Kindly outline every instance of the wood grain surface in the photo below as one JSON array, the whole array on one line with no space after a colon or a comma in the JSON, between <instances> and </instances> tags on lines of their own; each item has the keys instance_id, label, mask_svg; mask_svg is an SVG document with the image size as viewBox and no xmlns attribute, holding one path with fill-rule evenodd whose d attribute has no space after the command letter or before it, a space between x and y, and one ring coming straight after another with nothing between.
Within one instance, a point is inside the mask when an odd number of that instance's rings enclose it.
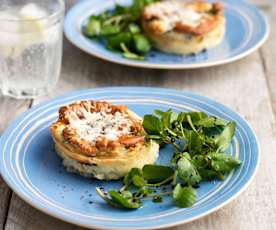
<instances>
[{"instance_id":1,"label":"wood grain surface","mask_svg":"<svg viewBox=\"0 0 276 230\"><path fill-rule=\"evenodd\" d=\"M262 47L261 52L263 63L265 75L267 79L267 83L268 85L271 98L271 102L274 110L274 114L276 115L276 29L275 31L276 25L276 1L271 7L269 10L269 15L268 13L269 20L271 24L271 33L268 42Z\"/></svg>"},{"instance_id":2,"label":"wood grain surface","mask_svg":"<svg viewBox=\"0 0 276 230\"><path fill-rule=\"evenodd\" d=\"M0 135L3 131L14 118L18 115L26 110L30 105L30 101L28 100L23 100L21 101L0 96ZM9 204L10 202L12 192L6 184L2 179L0 174L0 229L3 229L7 218Z\"/></svg>"},{"instance_id":3,"label":"wood grain surface","mask_svg":"<svg viewBox=\"0 0 276 230\"><path fill-rule=\"evenodd\" d=\"M172 88L184 91L191 91L214 99L232 108L248 120L257 134L262 151L261 164L255 180L247 190L233 202L215 213L195 222L168 229L169 230L233 230L271 230L276 229L276 129L275 121L276 103L276 66L273 62L276 58L276 34L273 30L270 39L262 49L242 60L234 63L218 67L204 69L184 71L149 70L126 67L102 61L88 55L74 47L65 39L62 71L60 80L57 87L50 95L34 100L33 105L44 100L67 92L84 88L91 88L107 86L150 86ZM31 230L42 229L52 230L73 229L80 230L81 228L61 221L47 215L31 207L9 190L0 178L0 228L8 230ZM0 132L4 129L13 117L29 107L31 101L18 101L0 97ZM260 4L271 18L272 24L276 29L276 9L269 0L263 1L255 0L255 4ZM67 8L77 1L69 0L67 4Z\"/></svg>"}]
</instances>

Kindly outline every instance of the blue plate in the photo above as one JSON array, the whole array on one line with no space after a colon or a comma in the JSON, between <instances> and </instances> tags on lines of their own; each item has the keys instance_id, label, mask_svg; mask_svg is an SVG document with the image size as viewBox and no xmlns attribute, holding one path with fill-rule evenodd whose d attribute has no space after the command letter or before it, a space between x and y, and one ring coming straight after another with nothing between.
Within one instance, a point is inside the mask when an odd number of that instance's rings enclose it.
<instances>
[{"instance_id":1,"label":"blue plate","mask_svg":"<svg viewBox=\"0 0 276 230\"><path fill-rule=\"evenodd\" d=\"M148 229L166 227L189 222L211 213L225 205L238 196L249 184L256 173L259 162L259 147L256 137L247 122L236 113L224 106L210 99L190 93L183 93L178 91L155 88L124 87L104 88L79 91L59 97L36 106L24 113L10 125L1 138L0 167L2 176L11 188L25 201L43 212L74 224L92 228L115 229ZM54 151L54 144L51 137L49 126L57 119L58 108L62 105L84 99L106 100L114 103L125 104L141 116L157 109L167 110L169 107L176 111L189 111L198 110L229 120L234 120L237 124L237 129L232 143L228 150L228 154L234 155L243 161L239 168L228 175L224 181L203 182L198 190L198 201L192 208L181 209L174 206L168 196L163 203L154 203L146 200L144 207L134 211L120 210L114 209L106 205L98 196L95 191L95 186L101 186L107 188L118 188L122 182L103 182L96 180L84 178L75 174L69 173L63 168L61 160ZM168 164L173 150L167 147L161 150L157 163Z\"/></svg>"},{"instance_id":2,"label":"blue plate","mask_svg":"<svg viewBox=\"0 0 276 230\"><path fill-rule=\"evenodd\" d=\"M198 68L223 64L231 62L240 59L253 52L263 44L267 38L269 33L269 27L267 21L262 13L254 6L243 0L221 0L225 7L225 14L227 23L226 28L226 34L220 46L195 55L186 56L163 53L153 49L147 56L145 61L139 61L127 59L121 56L121 54L112 52L106 49L104 45L95 40L87 39L82 33L82 26L90 15L94 14L98 14L109 9L114 8L115 2L125 5L130 5L132 0L86 0L78 3L68 12L65 18L64 30L67 38L75 45L84 51L99 58L116 63L131 66L147 68L168 69L185 69Z\"/></svg>"}]
</instances>

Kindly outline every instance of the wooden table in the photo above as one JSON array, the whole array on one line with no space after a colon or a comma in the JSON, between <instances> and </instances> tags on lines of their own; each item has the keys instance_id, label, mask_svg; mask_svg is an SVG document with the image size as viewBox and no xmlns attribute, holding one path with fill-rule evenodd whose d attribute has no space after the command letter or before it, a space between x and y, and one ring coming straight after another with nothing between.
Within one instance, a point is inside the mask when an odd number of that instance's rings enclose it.
<instances>
[{"instance_id":1,"label":"wooden table","mask_svg":"<svg viewBox=\"0 0 276 230\"><path fill-rule=\"evenodd\" d=\"M261 164L259 171L254 181L246 191L233 202L220 210L198 221L169 229L202 230L206 229L215 230L240 230L257 230L261 229L268 230L276 229L276 132L275 128L276 102L276 34L276 11L276 4L271 0L254 0L271 18L272 32L268 42L258 51L240 61L222 66L204 69L176 71L156 70L149 70L126 67L102 61L88 55L74 47L65 40L61 78L55 90L46 97L33 100L16 100L0 96L0 131L2 132L17 115L41 101L67 92L84 88L92 88L104 86L116 86L120 85L131 86L149 86L173 88L183 91L191 91L214 99L232 108L246 118L252 125L260 141L262 151ZM20 199L17 195L10 190L0 176L0 228L8 230L15 229L46 230L81 229L80 227L65 223L49 216L31 207ZM67 0L67 10L76 0Z\"/></svg>"}]
</instances>

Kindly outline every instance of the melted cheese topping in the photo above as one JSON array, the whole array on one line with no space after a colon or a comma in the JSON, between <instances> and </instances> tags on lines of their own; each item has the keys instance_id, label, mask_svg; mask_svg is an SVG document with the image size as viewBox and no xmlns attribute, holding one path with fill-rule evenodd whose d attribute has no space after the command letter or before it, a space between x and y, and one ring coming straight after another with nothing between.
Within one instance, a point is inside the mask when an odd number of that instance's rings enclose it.
<instances>
[{"instance_id":1,"label":"melted cheese topping","mask_svg":"<svg viewBox=\"0 0 276 230\"><path fill-rule=\"evenodd\" d=\"M183 2L179 1L163 1L165 2L161 2L149 5L146 9L146 13L153 16L154 17L156 17L166 25L167 31L172 30L175 26L175 24L180 22L189 26L194 27L198 26L203 16L203 14L196 11L190 8L185 7L185 3L184 5Z\"/></svg>"},{"instance_id":2,"label":"melted cheese topping","mask_svg":"<svg viewBox=\"0 0 276 230\"><path fill-rule=\"evenodd\" d=\"M76 130L78 136L88 141L92 142L96 142L97 139L101 138L105 138L109 140L117 140L120 136L130 134L131 130L130 128L131 124L126 114L118 112L114 114L107 113L103 111L97 112L93 112L91 113L82 108L81 111L84 117L80 119L74 112L70 113L69 121L69 125Z\"/></svg>"}]
</instances>

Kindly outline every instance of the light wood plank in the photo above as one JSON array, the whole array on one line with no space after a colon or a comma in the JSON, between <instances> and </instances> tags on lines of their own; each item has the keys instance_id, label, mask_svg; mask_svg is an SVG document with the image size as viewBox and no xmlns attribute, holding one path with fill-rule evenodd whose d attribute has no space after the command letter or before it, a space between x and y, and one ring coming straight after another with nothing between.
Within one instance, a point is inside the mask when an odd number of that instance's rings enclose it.
<instances>
[{"instance_id":1,"label":"light wood plank","mask_svg":"<svg viewBox=\"0 0 276 230\"><path fill-rule=\"evenodd\" d=\"M4 130L12 120L13 119L19 114L27 109L30 103L31 102L26 100L20 101L19 101L1 96L0 97L0 132L1 134ZM6 219L9 204L10 200L11 191L9 188L0 176L0 225L0 229L4 229L4 223Z\"/></svg>"},{"instance_id":2,"label":"light wood plank","mask_svg":"<svg viewBox=\"0 0 276 230\"><path fill-rule=\"evenodd\" d=\"M48 229L55 230L70 230L81 229L79 227L65 223L61 221L59 221L54 218L48 216L43 213L38 211L27 204L21 200L18 196L13 193L12 198L12 204L9 211L9 216L5 230L26 230L24 229L33 230L39 230L37 229L44 230Z\"/></svg>"},{"instance_id":3,"label":"light wood plank","mask_svg":"<svg viewBox=\"0 0 276 230\"><path fill-rule=\"evenodd\" d=\"M273 8L268 12L269 16L269 20L271 24L271 33L269 38L267 42L263 47L261 50L261 52L264 64L264 68L268 83L270 91L271 99L274 111L275 117L276 115L276 88L275 90L276 82L276 67L275 63L276 57L276 30L275 32L276 24L276 5L274 4Z\"/></svg>"},{"instance_id":4,"label":"light wood plank","mask_svg":"<svg viewBox=\"0 0 276 230\"><path fill-rule=\"evenodd\" d=\"M10 196L12 192L3 180L1 176L0 177L0 191L1 195L0 202L0 229L3 229L6 219L8 211L8 207L10 202Z\"/></svg>"},{"instance_id":5,"label":"light wood plank","mask_svg":"<svg viewBox=\"0 0 276 230\"><path fill-rule=\"evenodd\" d=\"M249 0L249 2L255 5L261 9L266 10L270 9L273 4L273 0Z\"/></svg>"}]
</instances>

